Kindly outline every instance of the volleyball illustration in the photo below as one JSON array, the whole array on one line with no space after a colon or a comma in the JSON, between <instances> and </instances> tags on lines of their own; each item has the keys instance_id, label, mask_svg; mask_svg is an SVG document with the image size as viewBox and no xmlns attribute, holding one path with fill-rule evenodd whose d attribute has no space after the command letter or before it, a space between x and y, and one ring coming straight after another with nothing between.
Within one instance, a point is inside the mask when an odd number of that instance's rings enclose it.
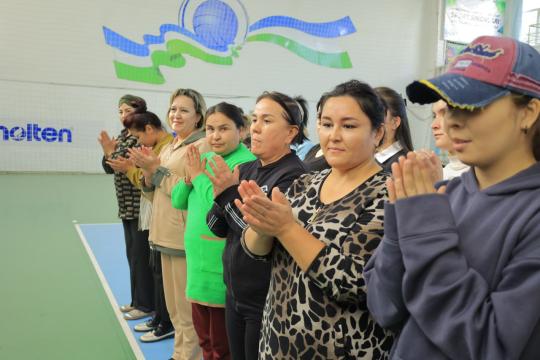
<instances>
[{"instance_id":1,"label":"volleyball illustration","mask_svg":"<svg viewBox=\"0 0 540 360\"><path fill-rule=\"evenodd\" d=\"M218 0L208 0L201 4L195 11L193 19L194 33L210 48L217 46L227 46L233 44L238 30L238 23L237 18L233 10L226 4Z\"/></svg>"},{"instance_id":2,"label":"volleyball illustration","mask_svg":"<svg viewBox=\"0 0 540 360\"><path fill-rule=\"evenodd\" d=\"M243 44L248 30L248 25L247 14L243 6L239 1L233 0L226 1L218 0L186 0L181 4L179 14L179 26L193 33L201 44L209 49L220 51L227 51L231 45L237 46Z\"/></svg>"}]
</instances>

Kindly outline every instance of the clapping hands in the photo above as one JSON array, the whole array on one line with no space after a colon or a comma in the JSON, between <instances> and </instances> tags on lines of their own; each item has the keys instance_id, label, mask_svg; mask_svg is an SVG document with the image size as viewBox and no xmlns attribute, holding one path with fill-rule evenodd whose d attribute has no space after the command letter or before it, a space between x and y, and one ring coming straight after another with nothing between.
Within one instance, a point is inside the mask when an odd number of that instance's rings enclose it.
<instances>
[{"instance_id":1,"label":"clapping hands","mask_svg":"<svg viewBox=\"0 0 540 360\"><path fill-rule=\"evenodd\" d=\"M272 190L271 200L253 180L247 181L243 180L238 188L242 200L236 199L235 204L244 216L244 219L254 231L261 235L277 237L284 231L288 229L296 223L290 204L282 192L277 187Z\"/></svg>"},{"instance_id":2,"label":"clapping hands","mask_svg":"<svg viewBox=\"0 0 540 360\"><path fill-rule=\"evenodd\" d=\"M387 179L387 186L390 202L393 203L397 200L404 199L414 196L435 193L443 194L446 190L446 186L442 186L436 191L434 184L442 179L438 168L441 163L426 154L409 152L406 157L402 156L399 161L392 164L392 169L393 179Z\"/></svg>"},{"instance_id":3,"label":"clapping hands","mask_svg":"<svg viewBox=\"0 0 540 360\"><path fill-rule=\"evenodd\" d=\"M140 168L147 173L151 174L155 172L160 165L160 160L158 156L154 153L150 147L143 146L136 148L128 148L129 158L136 166Z\"/></svg>"},{"instance_id":4,"label":"clapping hands","mask_svg":"<svg viewBox=\"0 0 540 360\"><path fill-rule=\"evenodd\" d=\"M110 159L106 161L113 170L117 172L126 173L130 168L135 167L134 163L131 159L127 159L123 157L119 157L115 159Z\"/></svg>"},{"instance_id":5,"label":"clapping hands","mask_svg":"<svg viewBox=\"0 0 540 360\"><path fill-rule=\"evenodd\" d=\"M231 171L223 158L219 155L215 155L209 163L209 165L212 170L213 174L206 170L203 171L208 177L212 183L213 187L214 197L216 197L220 194L226 189L230 187L239 183L239 171L236 166L232 172Z\"/></svg>"},{"instance_id":6,"label":"clapping hands","mask_svg":"<svg viewBox=\"0 0 540 360\"><path fill-rule=\"evenodd\" d=\"M117 140L115 138L111 138L106 131L102 130L100 133L98 140L103 150L105 156L108 157L113 153L116 148L117 144Z\"/></svg>"},{"instance_id":7,"label":"clapping hands","mask_svg":"<svg viewBox=\"0 0 540 360\"><path fill-rule=\"evenodd\" d=\"M190 145L187 150L186 155L187 155L187 159L185 167L186 173L186 183L191 183L191 180L195 178L199 175L205 171L207 161L206 158L201 161L200 153L197 147L193 145Z\"/></svg>"}]
</instances>

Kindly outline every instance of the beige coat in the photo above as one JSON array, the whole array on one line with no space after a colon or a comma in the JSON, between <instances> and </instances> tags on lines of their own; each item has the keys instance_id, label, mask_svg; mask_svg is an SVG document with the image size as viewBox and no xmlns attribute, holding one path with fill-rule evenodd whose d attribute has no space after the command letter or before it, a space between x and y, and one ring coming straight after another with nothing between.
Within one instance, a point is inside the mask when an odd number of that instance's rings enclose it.
<instances>
[{"instance_id":1,"label":"beige coat","mask_svg":"<svg viewBox=\"0 0 540 360\"><path fill-rule=\"evenodd\" d=\"M168 173L155 188L153 192L143 187L144 194L152 200L152 217L150 225L149 240L155 245L161 248L180 250L184 250L184 236L186 215L186 211L179 210L172 207L171 198L171 193L176 184L185 177L185 161L187 160L186 151L189 144L194 144L202 154L211 150L207 143L203 133L197 132L181 143L174 142L164 147L159 156L161 162L161 166L167 169ZM154 175L153 182L156 175Z\"/></svg>"}]
</instances>

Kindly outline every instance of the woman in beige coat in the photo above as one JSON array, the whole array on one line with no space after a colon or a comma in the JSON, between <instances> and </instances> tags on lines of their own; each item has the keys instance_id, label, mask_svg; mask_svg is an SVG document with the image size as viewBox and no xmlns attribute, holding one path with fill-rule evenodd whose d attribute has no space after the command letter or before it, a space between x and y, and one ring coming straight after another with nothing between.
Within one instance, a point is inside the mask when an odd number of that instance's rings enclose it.
<instances>
[{"instance_id":1,"label":"woman in beige coat","mask_svg":"<svg viewBox=\"0 0 540 360\"><path fill-rule=\"evenodd\" d=\"M168 115L169 124L176 134L175 138L172 143L164 147L158 158L147 148L135 149L130 151L131 157L143 171L144 177L143 193L152 200L152 216L149 239L153 242L154 246L161 254L162 268L165 297L167 308L175 330L175 339L174 352L171 359L177 360L200 359L202 354L198 344L198 338L192 323L191 305L185 298L186 272L186 261L184 247L184 236L186 212L172 208L171 193L177 182L185 176L185 166L187 145L192 144L198 148L201 154L210 150L202 130L204 115L206 111L206 106L202 95L193 89L179 89L172 93Z\"/></svg>"}]
</instances>

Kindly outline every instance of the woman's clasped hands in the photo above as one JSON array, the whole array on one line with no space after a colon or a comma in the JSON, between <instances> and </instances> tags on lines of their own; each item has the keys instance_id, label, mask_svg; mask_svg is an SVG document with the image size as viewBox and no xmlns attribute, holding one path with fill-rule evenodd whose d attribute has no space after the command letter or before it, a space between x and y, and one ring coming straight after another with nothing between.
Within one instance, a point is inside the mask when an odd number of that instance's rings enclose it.
<instances>
[{"instance_id":1,"label":"woman's clasped hands","mask_svg":"<svg viewBox=\"0 0 540 360\"><path fill-rule=\"evenodd\" d=\"M415 196L435 193L444 194L447 186L442 186L436 189L434 184L440 180L439 162L433 161L432 157L424 153L409 152L406 157L400 157L399 161L392 164L392 179L387 179L387 188L390 202L393 203L397 200L404 199Z\"/></svg>"}]
</instances>

